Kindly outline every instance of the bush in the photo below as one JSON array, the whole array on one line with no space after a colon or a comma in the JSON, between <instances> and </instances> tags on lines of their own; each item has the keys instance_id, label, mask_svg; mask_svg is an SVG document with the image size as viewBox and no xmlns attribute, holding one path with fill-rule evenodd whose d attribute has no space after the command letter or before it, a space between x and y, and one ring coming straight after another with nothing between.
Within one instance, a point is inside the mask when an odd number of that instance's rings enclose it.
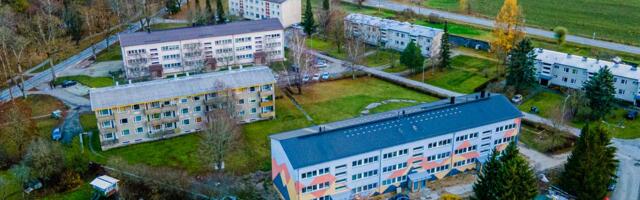
<instances>
[{"instance_id":1,"label":"bush","mask_svg":"<svg viewBox=\"0 0 640 200\"><path fill-rule=\"evenodd\" d=\"M436 24L439 24L444 23L444 19L439 15L434 13L430 13L428 16L428 22Z\"/></svg>"},{"instance_id":2,"label":"bush","mask_svg":"<svg viewBox=\"0 0 640 200\"><path fill-rule=\"evenodd\" d=\"M61 191L67 191L75 188L81 185L83 182L79 174L71 170L66 170L61 174L60 179L59 185Z\"/></svg>"},{"instance_id":3,"label":"bush","mask_svg":"<svg viewBox=\"0 0 640 200\"><path fill-rule=\"evenodd\" d=\"M563 45L566 41L566 36L568 33L568 32L567 28L559 26L557 28L556 26L553 30L555 34L556 35L554 35L559 45Z\"/></svg>"},{"instance_id":4,"label":"bush","mask_svg":"<svg viewBox=\"0 0 640 200\"><path fill-rule=\"evenodd\" d=\"M417 13L416 13L411 9L404 9L404 10L397 14L397 20L402 21L409 21L417 18L418 17Z\"/></svg>"}]
</instances>

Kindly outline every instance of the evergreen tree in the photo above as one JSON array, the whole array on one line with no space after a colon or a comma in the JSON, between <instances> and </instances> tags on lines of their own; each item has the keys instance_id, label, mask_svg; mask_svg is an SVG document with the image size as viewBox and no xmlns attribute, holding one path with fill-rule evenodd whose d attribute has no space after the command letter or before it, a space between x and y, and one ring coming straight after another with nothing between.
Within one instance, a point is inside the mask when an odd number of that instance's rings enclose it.
<instances>
[{"instance_id":1,"label":"evergreen tree","mask_svg":"<svg viewBox=\"0 0 640 200\"><path fill-rule=\"evenodd\" d=\"M324 11L329 11L330 7L330 0L323 0L322 7Z\"/></svg>"},{"instance_id":2,"label":"evergreen tree","mask_svg":"<svg viewBox=\"0 0 640 200\"><path fill-rule=\"evenodd\" d=\"M424 56L422 55L420 47L416 45L412 40L405 48L401 54L400 59L401 64L402 64L415 71L416 70L421 69L424 63Z\"/></svg>"},{"instance_id":3,"label":"evergreen tree","mask_svg":"<svg viewBox=\"0 0 640 200\"><path fill-rule=\"evenodd\" d=\"M537 182L533 171L529 166L528 162L519 154L519 151L515 142L511 142L504 151L500 158L501 166L498 172L498 178L500 184L493 185L498 188L499 192L497 193L499 197L498 199L521 200L528 200L532 199L536 196L537 192L536 186Z\"/></svg>"},{"instance_id":4,"label":"evergreen tree","mask_svg":"<svg viewBox=\"0 0 640 200\"><path fill-rule=\"evenodd\" d=\"M510 51L508 61L508 65L506 81L507 81L507 86L513 86L518 93L528 89L534 86L536 81L535 74L534 60L535 54L533 50L533 45L529 39L524 39L518 43L516 47Z\"/></svg>"},{"instance_id":5,"label":"evergreen tree","mask_svg":"<svg viewBox=\"0 0 640 200\"><path fill-rule=\"evenodd\" d=\"M608 67L602 68L595 74L584 84L583 88L584 88L588 106L591 108L591 115L592 119L601 119L607 115L613 108L615 91L614 85L613 76L611 72Z\"/></svg>"},{"instance_id":6,"label":"evergreen tree","mask_svg":"<svg viewBox=\"0 0 640 200\"><path fill-rule=\"evenodd\" d=\"M578 200L595 199L603 199L607 194L607 189L615 173L618 161L614 158L616 149L611 144L610 139L606 130L600 126L592 131L588 124L583 128L570 157L565 165L565 169L561 175L560 180L560 185L564 191L576 196Z\"/></svg>"},{"instance_id":7,"label":"evergreen tree","mask_svg":"<svg viewBox=\"0 0 640 200\"><path fill-rule=\"evenodd\" d=\"M221 0L216 0L217 22L219 24L227 23L226 22L226 18L224 8Z\"/></svg>"},{"instance_id":8,"label":"evergreen tree","mask_svg":"<svg viewBox=\"0 0 640 200\"><path fill-rule=\"evenodd\" d=\"M165 0L165 7L169 13L170 14L175 14L179 12L180 10L180 5L178 0Z\"/></svg>"},{"instance_id":9,"label":"evergreen tree","mask_svg":"<svg viewBox=\"0 0 640 200\"><path fill-rule=\"evenodd\" d=\"M500 160L498 158L498 152L494 149L493 153L492 153L490 158L484 163L478 176L477 181L473 186L473 190L476 195L471 199L478 200L494 200L498 198L498 190L495 186L499 184L498 177L498 171L501 166Z\"/></svg>"},{"instance_id":10,"label":"evergreen tree","mask_svg":"<svg viewBox=\"0 0 640 200\"><path fill-rule=\"evenodd\" d=\"M444 32L441 39L440 60L440 67L443 68L450 68L451 66L451 54L450 50L451 46L449 42L448 22L446 21L445 20L444 28Z\"/></svg>"},{"instance_id":11,"label":"evergreen tree","mask_svg":"<svg viewBox=\"0 0 640 200\"><path fill-rule=\"evenodd\" d=\"M303 27L303 31L309 36L311 36L316 30L316 26L312 9L310 0L307 0L306 3L305 8L302 25Z\"/></svg>"}]
</instances>

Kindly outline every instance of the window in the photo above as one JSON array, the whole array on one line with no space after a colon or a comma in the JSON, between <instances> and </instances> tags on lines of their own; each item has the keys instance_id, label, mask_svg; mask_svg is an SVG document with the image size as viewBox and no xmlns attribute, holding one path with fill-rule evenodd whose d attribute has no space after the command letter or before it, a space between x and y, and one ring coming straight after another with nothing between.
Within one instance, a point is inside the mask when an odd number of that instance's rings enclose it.
<instances>
[{"instance_id":1,"label":"window","mask_svg":"<svg viewBox=\"0 0 640 200\"><path fill-rule=\"evenodd\" d=\"M187 114L189 112L188 109L189 108L183 108L182 110L182 114Z\"/></svg>"},{"instance_id":2,"label":"window","mask_svg":"<svg viewBox=\"0 0 640 200\"><path fill-rule=\"evenodd\" d=\"M194 110L197 112L200 112L201 110L201 106L196 106Z\"/></svg>"},{"instance_id":3,"label":"window","mask_svg":"<svg viewBox=\"0 0 640 200\"><path fill-rule=\"evenodd\" d=\"M188 101L188 99L184 98L182 100L181 98L181 103L187 103Z\"/></svg>"},{"instance_id":4,"label":"window","mask_svg":"<svg viewBox=\"0 0 640 200\"><path fill-rule=\"evenodd\" d=\"M257 111L257 109L255 108L251 108L251 113L256 113Z\"/></svg>"},{"instance_id":5,"label":"window","mask_svg":"<svg viewBox=\"0 0 640 200\"><path fill-rule=\"evenodd\" d=\"M135 116L135 122L138 122L142 120L142 116Z\"/></svg>"},{"instance_id":6,"label":"window","mask_svg":"<svg viewBox=\"0 0 640 200\"><path fill-rule=\"evenodd\" d=\"M245 100L243 99L239 99L238 104L244 104L245 102Z\"/></svg>"},{"instance_id":7,"label":"window","mask_svg":"<svg viewBox=\"0 0 640 200\"><path fill-rule=\"evenodd\" d=\"M199 101L200 100L200 96L197 96L193 97L194 101Z\"/></svg>"},{"instance_id":8,"label":"window","mask_svg":"<svg viewBox=\"0 0 640 200\"><path fill-rule=\"evenodd\" d=\"M134 111L135 110L139 110L140 109L140 105L138 104L134 105L133 106Z\"/></svg>"},{"instance_id":9,"label":"window","mask_svg":"<svg viewBox=\"0 0 640 200\"><path fill-rule=\"evenodd\" d=\"M164 112L164 116L167 117L168 117L172 116L172 112L170 111L166 111L168 112Z\"/></svg>"},{"instance_id":10,"label":"window","mask_svg":"<svg viewBox=\"0 0 640 200\"><path fill-rule=\"evenodd\" d=\"M189 119L185 119L181 122L185 125L189 125L190 123Z\"/></svg>"},{"instance_id":11,"label":"window","mask_svg":"<svg viewBox=\"0 0 640 200\"><path fill-rule=\"evenodd\" d=\"M352 167L360 166L363 165L371 163L378 161L378 156L372 156L374 157L369 157L364 159L358 160L352 162Z\"/></svg>"},{"instance_id":12,"label":"window","mask_svg":"<svg viewBox=\"0 0 640 200\"><path fill-rule=\"evenodd\" d=\"M139 127L136 129L137 133L143 133L144 131L143 127Z\"/></svg>"},{"instance_id":13,"label":"window","mask_svg":"<svg viewBox=\"0 0 640 200\"><path fill-rule=\"evenodd\" d=\"M101 117L102 116L111 115L111 110L108 109L104 109L99 111Z\"/></svg>"},{"instance_id":14,"label":"window","mask_svg":"<svg viewBox=\"0 0 640 200\"><path fill-rule=\"evenodd\" d=\"M122 131L122 136L124 136L129 135L130 131L129 133L129 129L126 129Z\"/></svg>"},{"instance_id":15,"label":"window","mask_svg":"<svg viewBox=\"0 0 640 200\"><path fill-rule=\"evenodd\" d=\"M112 128L112 121L104 121L102 124L102 128Z\"/></svg>"},{"instance_id":16,"label":"window","mask_svg":"<svg viewBox=\"0 0 640 200\"><path fill-rule=\"evenodd\" d=\"M114 135L113 133L106 133L105 135L104 133L104 138L107 139L111 139L115 136Z\"/></svg>"},{"instance_id":17,"label":"window","mask_svg":"<svg viewBox=\"0 0 640 200\"><path fill-rule=\"evenodd\" d=\"M124 118L120 120L120 123L123 124L127 124L128 122L128 118Z\"/></svg>"}]
</instances>

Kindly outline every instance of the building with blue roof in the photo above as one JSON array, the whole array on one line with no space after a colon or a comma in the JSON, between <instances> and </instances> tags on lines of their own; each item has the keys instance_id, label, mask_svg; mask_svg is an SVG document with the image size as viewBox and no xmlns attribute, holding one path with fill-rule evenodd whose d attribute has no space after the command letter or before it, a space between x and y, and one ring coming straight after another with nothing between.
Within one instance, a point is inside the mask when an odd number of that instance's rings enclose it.
<instances>
[{"instance_id":1,"label":"building with blue roof","mask_svg":"<svg viewBox=\"0 0 640 200\"><path fill-rule=\"evenodd\" d=\"M369 196L394 191L400 188L407 188L414 191L425 187L427 181L474 169L478 163L484 162L494 149L502 151L510 141L515 141L519 130L522 113L501 94L482 93L469 95L361 117L271 135L272 175L275 186L283 199L312 199L316 200L337 199L352 199L358 196Z\"/></svg>"}]
</instances>

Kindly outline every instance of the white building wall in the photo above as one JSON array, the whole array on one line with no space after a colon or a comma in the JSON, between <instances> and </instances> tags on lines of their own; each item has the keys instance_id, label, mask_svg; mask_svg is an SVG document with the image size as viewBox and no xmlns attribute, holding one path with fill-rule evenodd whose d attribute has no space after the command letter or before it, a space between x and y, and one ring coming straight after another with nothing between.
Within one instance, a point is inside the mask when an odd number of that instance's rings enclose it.
<instances>
[{"instance_id":1,"label":"white building wall","mask_svg":"<svg viewBox=\"0 0 640 200\"><path fill-rule=\"evenodd\" d=\"M300 23L302 17L301 4L301 0L287 0L281 3L262 0L229 0L230 14L243 17L244 18L252 20L256 20L270 18L278 18L284 27L288 27L292 25Z\"/></svg>"}]
</instances>

